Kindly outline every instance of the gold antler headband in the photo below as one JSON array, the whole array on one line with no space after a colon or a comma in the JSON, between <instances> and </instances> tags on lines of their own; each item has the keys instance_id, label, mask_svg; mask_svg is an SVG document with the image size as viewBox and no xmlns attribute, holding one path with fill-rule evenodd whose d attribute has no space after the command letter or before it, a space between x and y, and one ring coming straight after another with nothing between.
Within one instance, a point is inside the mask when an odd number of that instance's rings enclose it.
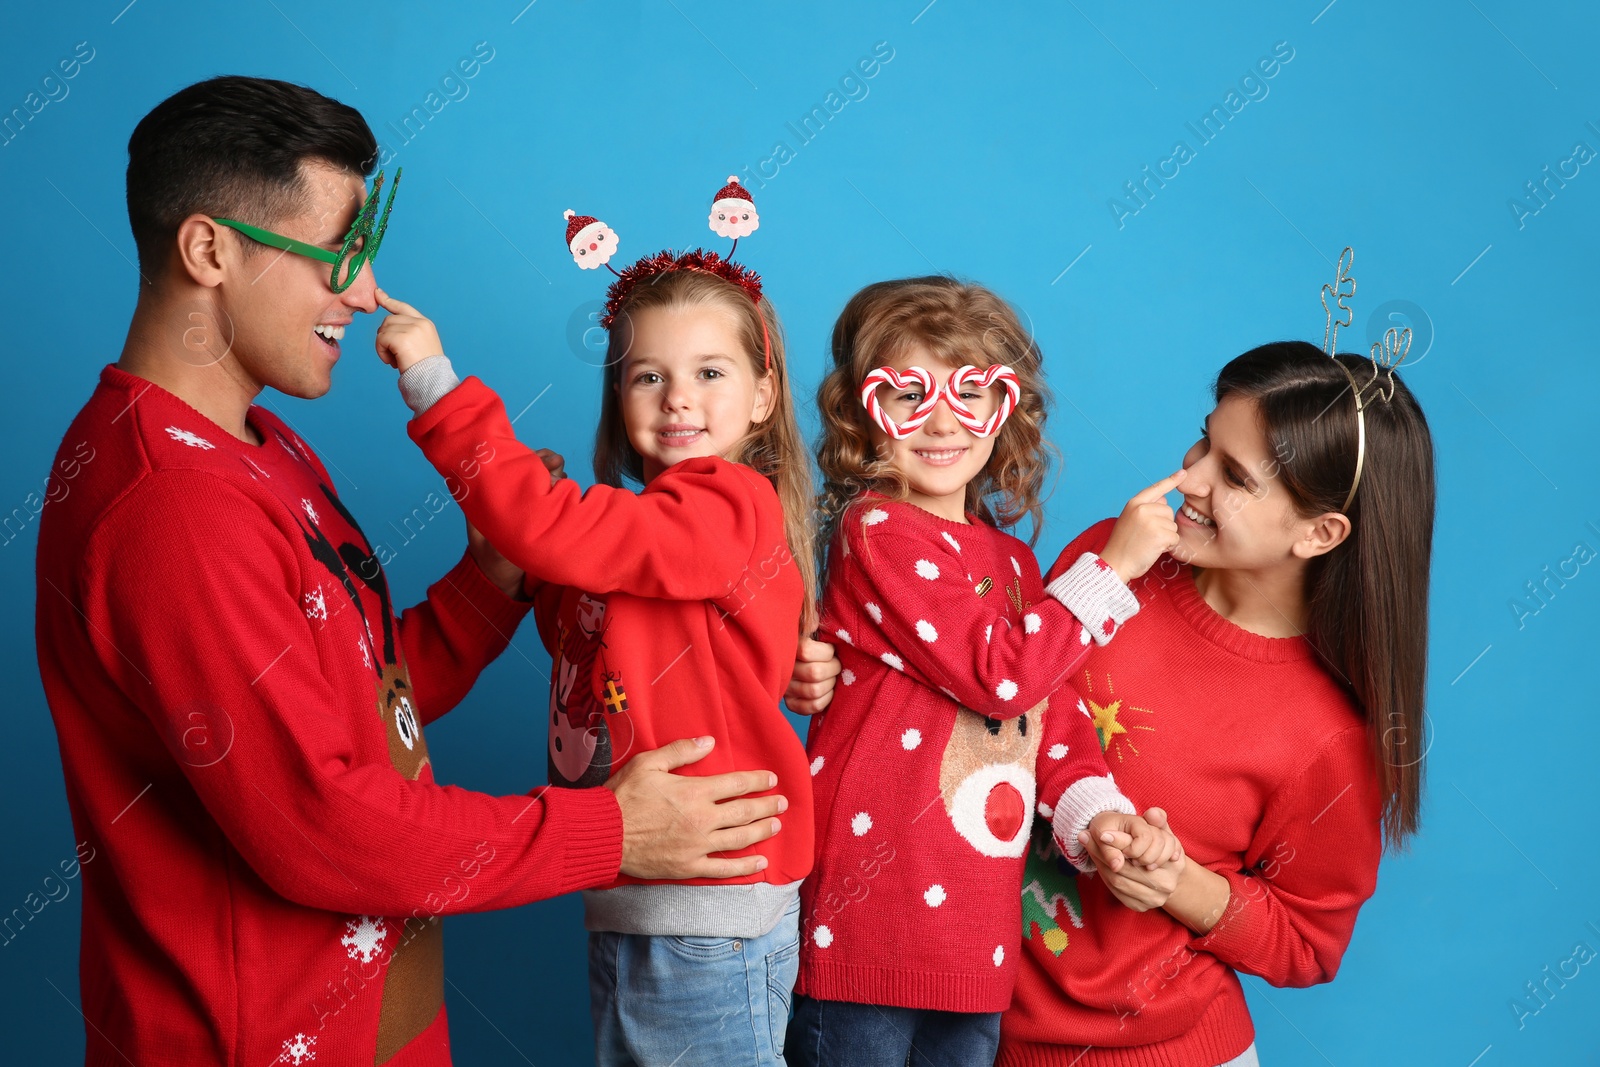
<instances>
[{"instance_id":1,"label":"gold antler headband","mask_svg":"<svg viewBox=\"0 0 1600 1067\"><path fill-rule=\"evenodd\" d=\"M1336 357L1338 330L1353 323L1353 311L1345 299L1355 297L1356 281L1350 273L1353 263L1353 249L1347 246L1340 255L1335 282L1322 285L1321 299L1327 318L1323 350L1347 376L1355 402L1358 434L1356 468L1351 487L1341 510L1348 513L1362 478L1366 448L1365 421L1364 415L1368 397L1364 395L1378 380L1381 373L1388 371L1387 389L1381 385L1371 393L1386 403L1392 400L1395 389L1394 371L1408 355L1412 334L1410 327L1388 329L1382 340L1372 345L1370 355L1373 368L1372 376L1365 385L1358 384L1354 374ZM1334 307L1329 306L1329 295L1334 296Z\"/></svg>"}]
</instances>

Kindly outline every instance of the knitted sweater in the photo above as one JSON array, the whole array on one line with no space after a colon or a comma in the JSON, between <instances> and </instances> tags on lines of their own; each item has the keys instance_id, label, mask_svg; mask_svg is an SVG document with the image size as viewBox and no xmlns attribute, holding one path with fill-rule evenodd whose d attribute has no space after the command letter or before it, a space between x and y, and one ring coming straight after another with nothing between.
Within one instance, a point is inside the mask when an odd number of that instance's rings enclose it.
<instances>
[{"instance_id":1,"label":"knitted sweater","mask_svg":"<svg viewBox=\"0 0 1600 1067\"><path fill-rule=\"evenodd\" d=\"M817 998L967 1012L998 1012L1008 1005L1016 972L1021 914L1017 895L1033 812L1048 816L1067 847L1077 852L1076 834L1101 810L1134 810L1111 782L1086 710L1063 680L1085 656L1094 636L1106 641L1135 607L1131 594L1097 556L1084 556L1046 590L1027 545L978 521L953 523L906 503L868 497L840 519L823 605L823 635L836 641L843 669L832 705L814 723L808 747L817 798L818 866L802 890L802 961L797 991ZM1085 630L1066 604L1097 625Z\"/></svg>"},{"instance_id":2,"label":"knitted sweater","mask_svg":"<svg viewBox=\"0 0 1600 1067\"><path fill-rule=\"evenodd\" d=\"M1086 699L1118 781L1139 804L1164 806L1191 862L1224 876L1230 884L1231 902L1209 934L1200 937L1161 909L1138 914L1117 903L1099 878L1078 875L1051 853L1032 853L1023 893L1026 941L1015 999L1004 1020L1000 1065L1211 1067L1241 1053L1255 1036L1235 968L1280 986L1307 986L1334 978L1361 905L1375 890L1380 851L1380 796L1363 715L1305 638L1261 638L1221 618L1200 596L1189 569L1164 556L1134 588L1140 602L1139 624L1091 656L1073 680ZM1109 519L1080 535L1066 553L1103 548L1112 525Z\"/></svg>"},{"instance_id":3,"label":"knitted sweater","mask_svg":"<svg viewBox=\"0 0 1600 1067\"><path fill-rule=\"evenodd\" d=\"M678 772L702 777L736 770L771 769L790 805L779 834L730 856L765 855L767 870L731 880L691 879L670 886L701 886L711 914L681 893L621 893L628 903L599 916L613 901L588 898L589 927L627 932L756 936L776 922L812 863L811 791L804 748L779 706L797 653L803 587L785 535L782 507L772 483L750 468L714 457L685 460L663 471L639 493L598 484L582 491L570 478L553 482L540 457L517 440L499 397L474 376L422 403L408 430L431 463L457 481L457 496L470 521L526 573L542 635L554 659L548 711L552 784L602 783L634 754L683 738L710 735L718 740L710 755ZM612 887L635 887L641 881L621 875ZM495 454L491 462L476 462L485 447ZM706 929L719 921L736 927Z\"/></svg>"},{"instance_id":4,"label":"knitted sweater","mask_svg":"<svg viewBox=\"0 0 1600 1067\"><path fill-rule=\"evenodd\" d=\"M497 797L436 784L422 728L460 701L526 613L465 557L414 607L395 614L382 568L318 458L295 433L262 407L247 411L261 446L238 440L166 390L111 366L65 436L59 455L80 460L43 511L38 549L37 644L43 684L56 725L75 835L95 852L84 865L80 978L88 1063L332 1063L449 1064L439 915L511 906L610 881L621 862L621 819L614 797L605 789Z\"/></svg>"}]
</instances>

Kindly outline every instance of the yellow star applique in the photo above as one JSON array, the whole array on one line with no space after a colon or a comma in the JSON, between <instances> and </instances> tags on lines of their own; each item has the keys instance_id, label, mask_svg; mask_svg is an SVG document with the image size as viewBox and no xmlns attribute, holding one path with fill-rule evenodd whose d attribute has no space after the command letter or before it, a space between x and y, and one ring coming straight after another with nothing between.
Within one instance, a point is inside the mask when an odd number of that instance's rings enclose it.
<instances>
[{"instance_id":1,"label":"yellow star applique","mask_svg":"<svg viewBox=\"0 0 1600 1067\"><path fill-rule=\"evenodd\" d=\"M1091 718L1100 737L1103 750L1109 747L1110 741L1115 735L1126 733L1128 729L1116 720L1121 708L1121 699L1113 701L1106 705L1100 705L1092 700L1088 702L1091 709Z\"/></svg>"},{"instance_id":2,"label":"yellow star applique","mask_svg":"<svg viewBox=\"0 0 1600 1067\"><path fill-rule=\"evenodd\" d=\"M1089 697L1080 697L1078 709L1092 721L1104 752L1111 753L1113 749L1113 741L1120 735L1129 734L1130 729L1152 731L1154 727L1142 724L1124 725L1119 719L1119 715L1126 710L1151 715L1150 709L1132 705L1125 708L1121 699L1114 699L1104 705ZM1114 747L1119 763L1123 758L1123 746L1136 756L1139 750L1128 736L1122 745Z\"/></svg>"}]
</instances>

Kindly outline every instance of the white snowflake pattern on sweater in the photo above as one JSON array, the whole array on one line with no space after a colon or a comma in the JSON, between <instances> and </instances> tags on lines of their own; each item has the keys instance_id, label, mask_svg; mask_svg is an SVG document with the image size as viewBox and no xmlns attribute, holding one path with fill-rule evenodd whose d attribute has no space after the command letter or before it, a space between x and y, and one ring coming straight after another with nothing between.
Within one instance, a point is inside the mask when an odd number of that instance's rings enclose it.
<instances>
[{"instance_id":1,"label":"white snowflake pattern on sweater","mask_svg":"<svg viewBox=\"0 0 1600 1067\"><path fill-rule=\"evenodd\" d=\"M316 1059L316 1054L312 1047L317 1041L316 1036L298 1033L291 1039L283 1041L283 1050L278 1058L277 1062L299 1065Z\"/></svg>"},{"instance_id":2,"label":"white snowflake pattern on sweater","mask_svg":"<svg viewBox=\"0 0 1600 1067\"><path fill-rule=\"evenodd\" d=\"M174 440L189 446L207 450L215 449L215 445L209 441L187 430L174 426L169 426L164 429Z\"/></svg>"},{"instance_id":3,"label":"white snowflake pattern on sweater","mask_svg":"<svg viewBox=\"0 0 1600 1067\"><path fill-rule=\"evenodd\" d=\"M382 918L363 915L346 922L346 932L341 941L351 959L358 959L363 963L370 963L380 950L387 935L387 927Z\"/></svg>"}]
</instances>

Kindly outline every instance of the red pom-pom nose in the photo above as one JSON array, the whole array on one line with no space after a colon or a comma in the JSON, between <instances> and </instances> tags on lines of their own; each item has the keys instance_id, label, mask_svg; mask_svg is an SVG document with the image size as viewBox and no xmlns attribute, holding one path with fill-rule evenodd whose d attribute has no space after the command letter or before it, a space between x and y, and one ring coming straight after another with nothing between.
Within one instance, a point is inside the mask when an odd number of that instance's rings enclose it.
<instances>
[{"instance_id":1,"label":"red pom-pom nose","mask_svg":"<svg viewBox=\"0 0 1600 1067\"><path fill-rule=\"evenodd\" d=\"M991 833L1000 841L1012 841L1022 827L1026 815L1023 797L1015 787L1008 783L999 783L990 790L985 801L985 821Z\"/></svg>"},{"instance_id":2,"label":"red pom-pom nose","mask_svg":"<svg viewBox=\"0 0 1600 1067\"><path fill-rule=\"evenodd\" d=\"M598 242L592 242L588 245L590 250L598 250Z\"/></svg>"}]
</instances>

